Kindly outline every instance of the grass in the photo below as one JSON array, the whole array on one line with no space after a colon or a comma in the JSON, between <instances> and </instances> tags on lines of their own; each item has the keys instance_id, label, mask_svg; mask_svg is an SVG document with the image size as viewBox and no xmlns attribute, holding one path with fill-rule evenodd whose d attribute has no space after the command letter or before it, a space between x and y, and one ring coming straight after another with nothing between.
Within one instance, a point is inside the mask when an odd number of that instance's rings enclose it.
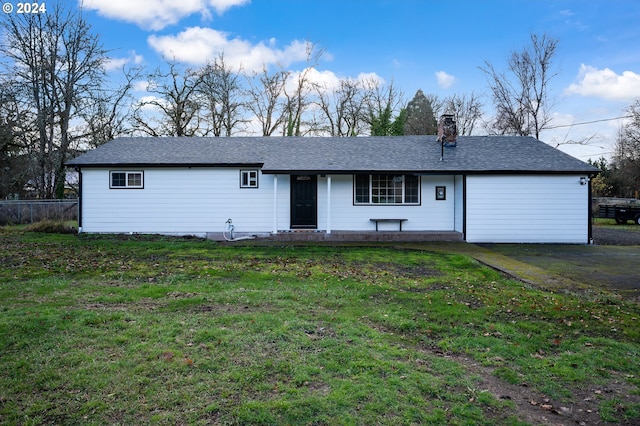
<instances>
[{"instance_id":1,"label":"grass","mask_svg":"<svg viewBox=\"0 0 640 426\"><path fill-rule=\"evenodd\" d=\"M600 421L628 423L640 421L640 307L598 293L587 296L554 293L523 285L461 254L430 251L408 245L395 247L267 246L231 246L202 240L136 236L126 237L36 233L7 227L0 234L0 416L1 424L417 424L524 424L527 417L515 400L516 392L526 392L531 398L552 399L554 406L589 407Z\"/></svg>"},{"instance_id":2,"label":"grass","mask_svg":"<svg viewBox=\"0 0 640 426\"><path fill-rule=\"evenodd\" d=\"M624 224L618 224L614 219L598 218L597 217L593 219L594 226L606 228L622 229L633 232L640 232L640 227L631 220L628 221Z\"/></svg>"},{"instance_id":3,"label":"grass","mask_svg":"<svg viewBox=\"0 0 640 426\"><path fill-rule=\"evenodd\" d=\"M44 221L36 222L25 226L25 230L33 232L52 233L74 234L77 233L77 221L60 221L46 220Z\"/></svg>"}]
</instances>

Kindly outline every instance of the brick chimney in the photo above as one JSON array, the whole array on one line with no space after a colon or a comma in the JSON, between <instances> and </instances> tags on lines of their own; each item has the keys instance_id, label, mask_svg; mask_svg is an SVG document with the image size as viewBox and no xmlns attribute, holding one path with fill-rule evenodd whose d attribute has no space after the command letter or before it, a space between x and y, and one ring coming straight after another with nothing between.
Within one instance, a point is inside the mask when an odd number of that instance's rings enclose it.
<instances>
[{"instance_id":1,"label":"brick chimney","mask_svg":"<svg viewBox=\"0 0 640 426\"><path fill-rule=\"evenodd\" d=\"M444 145L442 146L452 147L456 147L457 128L455 120L453 114L443 114L440 118L438 125L438 141Z\"/></svg>"}]
</instances>

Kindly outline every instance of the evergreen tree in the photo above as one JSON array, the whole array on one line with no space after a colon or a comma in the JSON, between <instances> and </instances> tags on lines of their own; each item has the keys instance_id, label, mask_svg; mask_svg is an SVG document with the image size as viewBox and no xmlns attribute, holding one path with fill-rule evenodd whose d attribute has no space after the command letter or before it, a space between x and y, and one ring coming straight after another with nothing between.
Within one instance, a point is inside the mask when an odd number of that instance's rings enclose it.
<instances>
[{"instance_id":1,"label":"evergreen tree","mask_svg":"<svg viewBox=\"0 0 640 426\"><path fill-rule=\"evenodd\" d=\"M394 134L394 114L403 102L402 99L402 94L392 83L386 87L382 87L377 82L373 82L368 90L367 103L367 113L371 136L389 136Z\"/></svg>"},{"instance_id":2,"label":"evergreen tree","mask_svg":"<svg viewBox=\"0 0 640 426\"><path fill-rule=\"evenodd\" d=\"M372 115L370 120L371 122L371 136L387 136L391 134L391 130L392 124L391 117L392 115L391 108L388 104L378 115Z\"/></svg>"},{"instance_id":3,"label":"evergreen tree","mask_svg":"<svg viewBox=\"0 0 640 426\"><path fill-rule=\"evenodd\" d=\"M404 127L406 122L407 116L407 109L403 108L398 115L391 125L390 135L395 136L400 136L404 135Z\"/></svg>"},{"instance_id":4,"label":"evergreen tree","mask_svg":"<svg viewBox=\"0 0 640 426\"><path fill-rule=\"evenodd\" d=\"M437 135L437 121L431 103L421 90L418 90L412 100L407 104L406 111L406 120L404 124L404 135Z\"/></svg>"}]
</instances>

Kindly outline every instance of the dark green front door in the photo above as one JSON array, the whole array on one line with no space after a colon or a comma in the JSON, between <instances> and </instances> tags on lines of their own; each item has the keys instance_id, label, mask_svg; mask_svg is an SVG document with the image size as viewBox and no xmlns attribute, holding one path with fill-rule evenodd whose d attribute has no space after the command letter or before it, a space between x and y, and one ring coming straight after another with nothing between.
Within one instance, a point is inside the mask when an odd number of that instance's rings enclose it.
<instances>
[{"instance_id":1,"label":"dark green front door","mask_svg":"<svg viewBox=\"0 0 640 426\"><path fill-rule=\"evenodd\" d=\"M317 175L291 175L291 228L298 228L317 229Z\"/></svg>"}]
</instances>

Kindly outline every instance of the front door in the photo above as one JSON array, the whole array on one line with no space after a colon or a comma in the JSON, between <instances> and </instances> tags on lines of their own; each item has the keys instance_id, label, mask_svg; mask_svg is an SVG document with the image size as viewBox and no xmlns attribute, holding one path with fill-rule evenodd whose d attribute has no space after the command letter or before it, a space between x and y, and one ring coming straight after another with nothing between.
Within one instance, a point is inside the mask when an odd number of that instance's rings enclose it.
<instances>
[{"instance_id":1,"label":"front door","mask_svg":"<svg viewBox=\"0 0 640 426\"><path fill-rule=\"evenodd\" d=\"M291 175L291 228L298 228L317 229L317 175Z\"/></svg>"}]
</instances>

